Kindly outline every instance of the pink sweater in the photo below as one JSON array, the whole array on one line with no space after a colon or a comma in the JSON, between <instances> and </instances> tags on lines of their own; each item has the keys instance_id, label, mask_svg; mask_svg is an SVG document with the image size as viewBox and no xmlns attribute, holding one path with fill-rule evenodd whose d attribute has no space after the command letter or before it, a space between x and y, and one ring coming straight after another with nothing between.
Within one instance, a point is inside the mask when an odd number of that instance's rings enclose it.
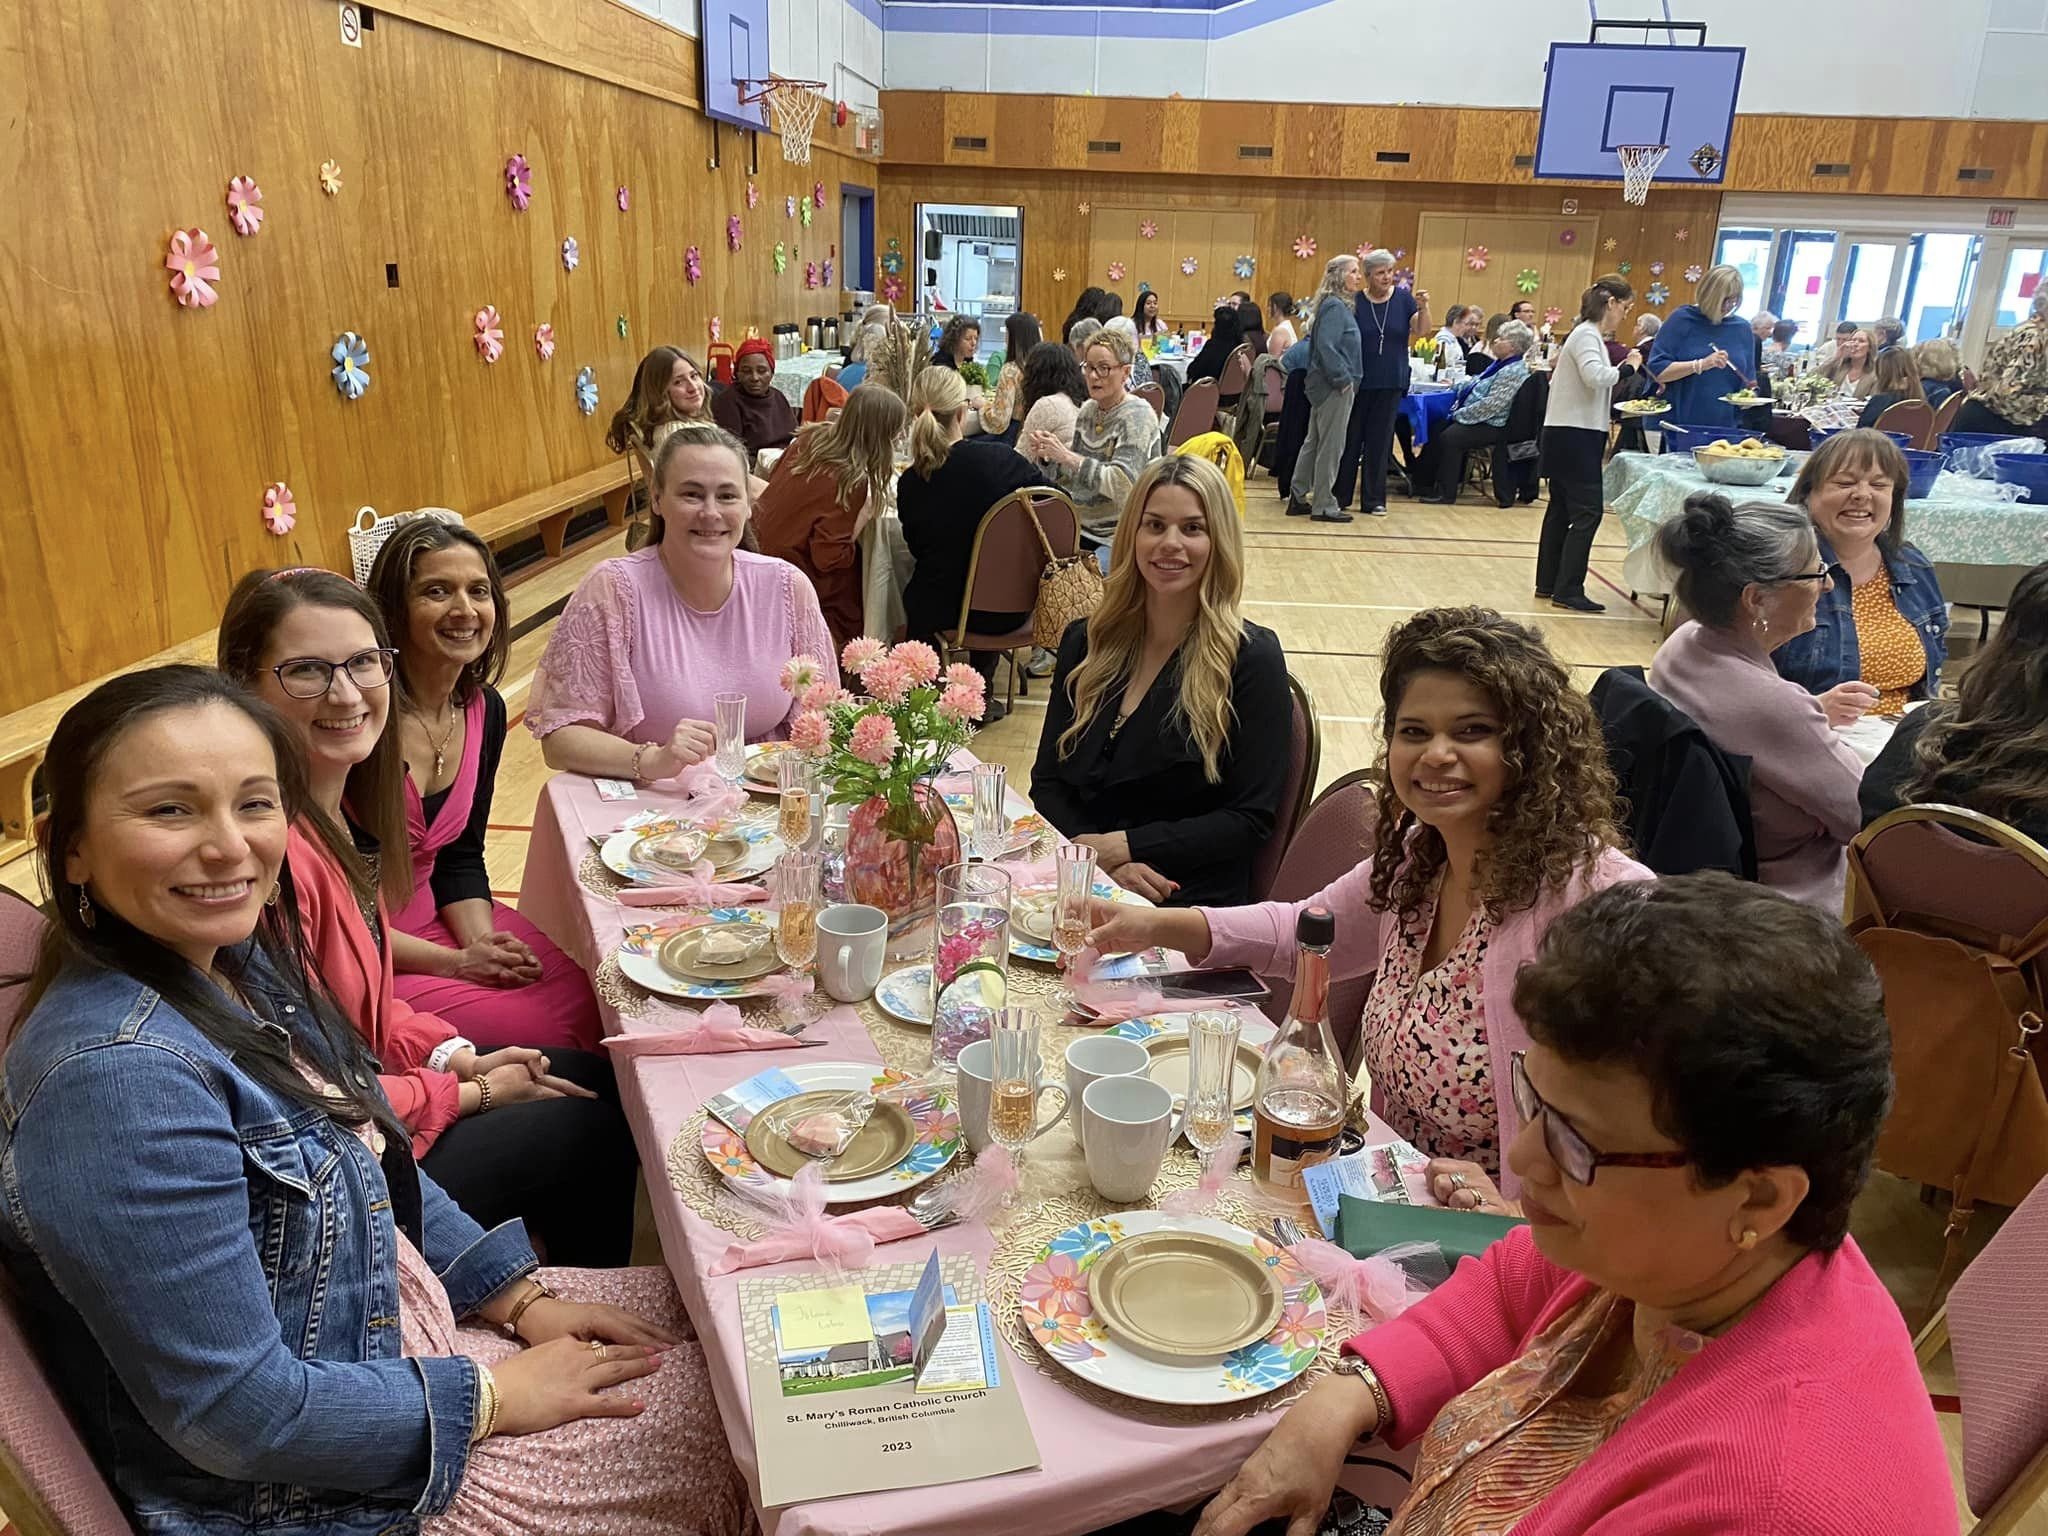
<instances>
[{"instance_id":1,"label":"pink sweater","mask_svg":"<svg viewBox=\"0 0 2048 1536\"><path fill-rule=\"evenodd\" d=\"M1807 1255L1727 1334L1710 1340L1515 1529L1515 1536L1951 1536L1959 1525L1941 1436L1899 1312L1852 1239L1832 1256ZM1419 1437L1446 1403L1522 1353L1537 1334L1590 1293L1591 1282L1544 1259L1524 1227L1460 1266L1448 1282L1406 1314L1349 1342L1381 1376L1395 1415L1387 1441L1401 1446Z\"/></svg>"},{"instance_id":2,"label":"pink sweater","mask_svg":"<svg viewBox=\"0 0 2048 1536\"><path fill-rule=\"evenodd\" d=\"M1369 857L1328 887L1301 902L1271 902L1239 908L1203 908L1213 941L1205 965L1248 967L1262 975L1291 978L1296 954L1294 935L1299 911L1312 904L1326 906L1336 919L1336 937L1330 960L1333 981L1375 973L1399 929L1394 912L1374 912L1368 904L1373 862ZM1513 984L1520 967L1534 956L1547 927L1556 916L1598 890L1622 881L1654 879L1652 871L1610 848L1561 892L1548 892L1531 908L1506 914L1491 934L1481 972L1481 999L1500 1120L1503 1192L1513 1199L1520 1182L1505 1165L1505 1153L1522 1126L1508 1092L1511 1054L1529 1046L1529 1034L1513 1007Z\"/></svg>"}]
</instances>

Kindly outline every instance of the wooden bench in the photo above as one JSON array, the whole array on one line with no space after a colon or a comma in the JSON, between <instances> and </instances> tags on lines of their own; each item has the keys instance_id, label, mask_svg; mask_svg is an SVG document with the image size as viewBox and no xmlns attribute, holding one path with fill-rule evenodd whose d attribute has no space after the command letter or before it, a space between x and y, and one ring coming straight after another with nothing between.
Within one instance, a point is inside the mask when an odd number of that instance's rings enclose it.
<instances>
[{"instance_id":1,"label":"wooden bench","mask_svg":"<svg viewBox=\"0 0 2048 1536\"><path fill-rule=\"evenodd\" d=\"M466 525L494 549L537 528L548 559L559 559L563 552L567 529L572 517L583 508L602 501L610 528L624 527L631 475L623 456L593 470L527 494L506 503L465 516Z\"/></svg>"}]
</instances>

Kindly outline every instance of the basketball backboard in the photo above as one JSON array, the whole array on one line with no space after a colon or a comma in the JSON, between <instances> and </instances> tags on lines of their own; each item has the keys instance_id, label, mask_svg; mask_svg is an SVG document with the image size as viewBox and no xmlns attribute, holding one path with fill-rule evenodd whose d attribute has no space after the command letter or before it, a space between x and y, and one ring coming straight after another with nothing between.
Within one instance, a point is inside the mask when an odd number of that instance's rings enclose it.
<instances>
[{"instance_id":1,"label":"basketball backboard","mask_svg":"<svg viewBox=\"0 0 2048 1536\"><path fill-rule=\"evenodd\" d=\"M759 130L765 126L762 102L741 103L737 81L766 79L772 72L768 0L702 0L700 36L700 91L706 115L737 127Z\"/></svg>"},{"instance_id":2,"label":"basketball backboard","mask_svg":"<svg viewBox=\"0 0 2048 1536\"><path fill-rule=\"evenodd\" d=\"M1704 46L1705 26L1681 23L1670 30L1698 32L1700 45L1598 42L1602 24L1595 24L1593 42L1551 44L1533 173L1536 178L1618 182L1624 180L1617 151L1628 144L1670 147L1654 178L1661 182L1720 185L1725 175L1745 49Z\"/></svg>"}]
</instances>

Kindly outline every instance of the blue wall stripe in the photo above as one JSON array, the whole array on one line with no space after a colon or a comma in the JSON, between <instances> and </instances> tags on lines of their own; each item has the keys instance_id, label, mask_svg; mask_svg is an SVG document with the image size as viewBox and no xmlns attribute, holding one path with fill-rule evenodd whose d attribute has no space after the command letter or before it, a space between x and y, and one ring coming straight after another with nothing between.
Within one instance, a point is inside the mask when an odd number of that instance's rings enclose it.
<instances>
[{"instance_id":1,"label":"blue wall stripe","mask_svg":"<svg viewBox=\"0 0 2048 1536\"><path fill-rule=\"evenodd\" d=\"M1233 0L1219 5L1213 0L1138 0L1137 4L1103 7L1081 0L994 0L982 5L932 4L914 0L882 0L883 30L954 35L1208 39L1228 37L1327 4L1331 0Z\"/></svg>"}]
</instances>

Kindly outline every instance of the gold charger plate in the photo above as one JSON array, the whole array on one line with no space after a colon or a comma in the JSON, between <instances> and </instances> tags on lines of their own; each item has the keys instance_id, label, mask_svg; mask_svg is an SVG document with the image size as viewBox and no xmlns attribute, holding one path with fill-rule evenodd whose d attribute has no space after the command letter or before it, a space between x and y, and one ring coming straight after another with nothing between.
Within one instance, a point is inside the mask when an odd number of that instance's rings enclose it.
<instances>
[{"instance_id":1,"label":"gold charger plate","mask_svg":"<svg viewBox=\"0 0 2048 1536\"><path fill-rule=\"evenodd\" d=\"M869 1119L842 1154L823 1166L826 1183L849 1182L873 1176L900 1163L916 1143L917 1131L906 1109L894 1102L877 1100ZM815 1160L792 1146L785 1137L770 1127L770 1109L785 1117L800 1117L811 1109L838 1103L844 1098L844 1090L814 1090L782 1100L755 1114L745 1135L746 1148L760 1166L779 1177L790 1178Z\"/></svg>"},{"instance_id":2,"label":"gold charger plate","mask_svg":"<svg viewBox=\"0 0 2048 1536\"><path fill-rule=\"evenodd\" d=\"M1275 1275L1255 1253L1223 1238L1197 1232L1158 1230L1128 1237L1114 1244L1088 1273L1089 1296L1095 1314L1120 1342L1156 1355L1177 1358L1220 1357L1266 1336L1278 1322L1284 1301Z\"/></svg>"},{"instance_id":3,"label":"gold charger plate","mask_svg":"<svg viewBox=\"0 0 2048 1536\"><path fill-rule=\"evenodd\" d=\"M1177 1110L1184 1104L1189 1078L1189 1049L1187 1035L1183 1033L1156 1035L1143 1042L1152 1059L1147 1075L1172 1092ZM1253 1101L1257 1076L1264 1057L1258 1048L1240 1040L1234 1072L1232 1108L1238 1111L1249 1110Z\"/></svg>"},{"instance_id":4,"label":"gold charger plate","mask_svg":"<svg viewBox=\"0 0 2048 1536\"><path fill-rule=\"evenodd\" d=\"M662 968L670 974L688 980L718 982L750 980L768 974L781 964L774 945L774 930L765 924L743 921L728 921L687 929L672 936L661 947L657 958ZM752 947L744 959L727 963L707 962L701 958L701 949L707 936L720 931L735 931L744 936Z\"/></svg>"},{"instance_id":5,"label":"gold charger plate","mask_svg":"<svg viewBox=\"0 0 2048 1536\"><path fill-rule=\"evenodd\" d=\"M689 874L696 864L706 859L711 860L714 879L740 864L747 856L748 846L744 838L730 832L702 837L701 847L694 858L685 857L686 850L699 844L689 833L668 832L648 836L634 843L630 857L632 862L675 871L679 875Z\"/></svg>"},{"instance_id":6,"label":"gold charger plate","mask_svg":"<svg viewBox=\"0 0 2048 1536\"><path fill-rule=\"evenodd\" d=\"M779 772L777 760L781 752L787 750L786 743L760 744L749 757L743 770L743 777L756 784L771 787L779 787Z\"/></svg>"},{"instance_id":7,"label":"gold charger plate","mask_svg":"<svg viewBox=\"0 0 2048 1536\"><path fill-rule=\"evenodd\" d=\"M1017 900L1013 907L1012 922L1018 930L1040 944L1050 945L1052 941L1053 919L1056 898L1048 895L1042 898L1023 897Z\"/></svg>"}]
</instances>

